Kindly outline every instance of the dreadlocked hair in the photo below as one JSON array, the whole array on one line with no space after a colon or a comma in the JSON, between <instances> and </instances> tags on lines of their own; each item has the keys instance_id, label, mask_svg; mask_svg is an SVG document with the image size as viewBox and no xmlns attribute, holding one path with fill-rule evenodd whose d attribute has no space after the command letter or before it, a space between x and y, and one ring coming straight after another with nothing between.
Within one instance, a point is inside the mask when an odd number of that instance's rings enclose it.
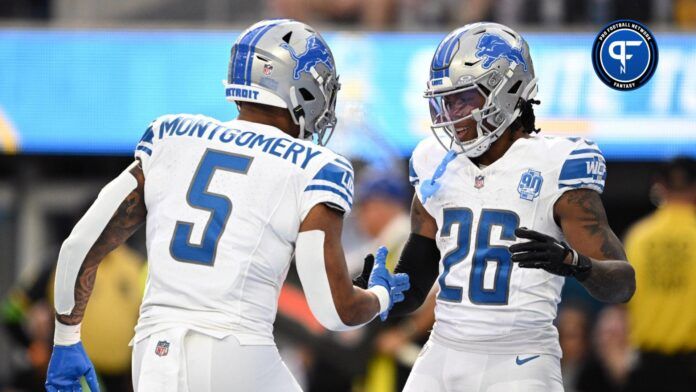
<instances>
[{"instance_id":1,"label":"dreadlocked hair","mask_svg":"<svg viewBox=\"0 0 696 392\"><path fill-rule=\"evenodd\" d=\"M512 124L512 129L522 128L523 131L529 134L536 133L540 132L540 129L535 127L535 115L533 105L541 104L539 100L530 99L525 101L525 100L520 99L518 106L521 110L521 114Z\"/></svg>"}]
</instances>

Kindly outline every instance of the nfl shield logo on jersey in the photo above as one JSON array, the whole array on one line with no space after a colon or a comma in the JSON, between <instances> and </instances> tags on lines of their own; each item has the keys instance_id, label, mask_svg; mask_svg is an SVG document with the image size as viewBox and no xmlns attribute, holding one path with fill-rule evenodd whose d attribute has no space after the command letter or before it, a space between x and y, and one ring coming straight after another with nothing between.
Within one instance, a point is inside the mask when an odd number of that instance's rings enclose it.
<instances>
[{"instance_id":1,"label":"nfl shield logo on jersey","mask_svg":"<svg viewBox=\"0 0 696 392\"><path fill-rule=\"evenodd\" d=\"M484 185L484 177L483 175L479 175L475 177L475 182L474 187L477 189L479 189L483 187Z\"/></svg>"},{"instance_id":2,"label":"nfl shield logo on jersey","mask_svg":"<svg viewBox=\"0 0 696 392\"><path fill-rule=\"evenodd\" d=\"M167 355L170 343L166 341L159 341L155 349L155 354L161 357Z\"/></svg>"},{"instance_id":3,"label":"nfl shield logo on jersey","mask_svg":"<svg viewBox=\"0 0 696 392\"><path fill-rule=\"evenodd\" d=\"M528 169L527 171L522 174L517 190L520 195L520 198L525 200L532 201L539 196L541 187L543 183L543 178L539 172L532 169Z\"/></svg>"}]
</instances>

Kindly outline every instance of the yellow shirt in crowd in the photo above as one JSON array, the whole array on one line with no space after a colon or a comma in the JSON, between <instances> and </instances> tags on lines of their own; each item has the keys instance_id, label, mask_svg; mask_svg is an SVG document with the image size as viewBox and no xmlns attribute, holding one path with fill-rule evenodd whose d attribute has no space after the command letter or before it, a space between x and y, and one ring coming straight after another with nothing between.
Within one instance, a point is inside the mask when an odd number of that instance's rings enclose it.
<instances>
[{"instance_id":1,"label":"yellow shirt in crowd","mask_svg":"<svg viewBox=\"0 0 696 392\"><path fill-rule=\"evenodd\" d=\"M629 304L632 343L641 350L655 351L667 354L688 351L696 351L696 311L694 307L696 303L696 205L672 203L661 207L651 215L636 224L629 233L626 239L626 249L628 258L635 269L637 286L636 292Z\"/></svg>"},{"instance_id":2,"label":"yellow shirt in crowd","mask_svg":"<svg viewBox=\"0 0 696 392\"><path fill-rule=\"evenodd\" d=\"M144 266L144 260L139 254L125 246L120 246L107 255L102 261L99 266L93 290L82 321L81 334L83 345L98 372L108 374L120 373L130 368L131 354L131 349L128 345L134 334L134 330L139 314L139 307L142 300L144 285L142 273ZM51 284L49 290L52 298L53 289Z\"/></svg>"}]
</instances>

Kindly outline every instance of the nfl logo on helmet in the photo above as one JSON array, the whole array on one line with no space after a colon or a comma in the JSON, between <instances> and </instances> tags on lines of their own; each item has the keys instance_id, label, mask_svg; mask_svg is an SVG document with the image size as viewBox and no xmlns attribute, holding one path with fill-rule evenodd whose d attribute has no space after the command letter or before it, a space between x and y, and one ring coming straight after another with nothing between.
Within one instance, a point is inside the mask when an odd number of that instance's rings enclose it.
<instances>
[{"instance_id":1,"label":"nfl logo on helmet","mask_svg":"<svg viewBox=\"0 0 696 392\"><path fill-rule=\"evenodd\" d=\"M264 75L268 76L272 73L273 69L273 65L269 64L264 64L264 66L263 71Z\"/></svg>"},{"instance_id":2,"label":"nfl logo on helmet","mask_svg":"<svg viewBox=\"0 0 696 392\"><path fill-rule=\"evenodd\" d=\"M155 354L161 357L167 355L170 343L166 341L159 341L155 349Z\"/></svg>"}]
</instances>

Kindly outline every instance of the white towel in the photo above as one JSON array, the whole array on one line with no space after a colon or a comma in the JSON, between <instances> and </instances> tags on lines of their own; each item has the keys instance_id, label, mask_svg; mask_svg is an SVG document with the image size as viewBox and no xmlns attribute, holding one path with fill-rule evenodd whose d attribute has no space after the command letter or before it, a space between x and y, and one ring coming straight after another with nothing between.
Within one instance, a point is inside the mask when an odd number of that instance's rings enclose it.
<instances>
[{"instance_id":1,"label":"white towel","mask_svg":"<svg viewBox=\"0 0 696 392\"><path fill-rule=\"evenodd\" d=\"M186 359L183 347L185 335L189 332L186 328L179 327L169 329L150 335L147 348L142 361L137 390L144 392L184 392L188 391L186 375Z\"/></svg>"}]
</instances>

